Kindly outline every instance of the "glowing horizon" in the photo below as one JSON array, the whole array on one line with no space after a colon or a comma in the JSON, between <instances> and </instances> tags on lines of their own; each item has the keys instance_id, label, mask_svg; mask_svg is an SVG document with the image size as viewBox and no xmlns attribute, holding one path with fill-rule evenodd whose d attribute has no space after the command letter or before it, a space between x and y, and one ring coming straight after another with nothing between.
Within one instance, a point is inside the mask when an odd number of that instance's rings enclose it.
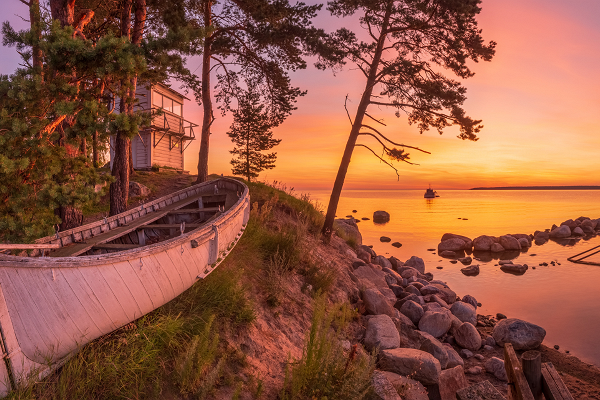
<instances>
[{"instance_id":1,"label":"glowing horizon","mask_svg":"<svg viewBox=\"0 0 600 400\"><path fill-rule=\"evenodd\" d=\"M597 151L600 147L600 80L595 73L600 61L600 3L593 0L581 0L574 4L553 0L533 0L525 4L516 0L495 1L483 0L478 22L486 41L493 40L499 44L493 61L471 64L476 76L463 82L467 90L466 114L483 121L484 127L477 142L464 142L456 138L456 129L447 129L442 136L432 131L419 135L416 127L408 125L406 117L397 119L390 110L370 110L389 125L382 132L397 141L431 151L431 155L410 151L412 161L420 166L395 163L401 177L398 182L395 172L363 148L355 149L345 183L344 189L393 189L426 188L430 183L434 189L464 189L487 186L600 185ZM349 66L335 76L331 71L317 71L311 64L308 69L292 73L292 83L309 92L296 103L298 108L275 132L275 137L283 139L280 145L273 149L279 155L275 169L261 173L259 180L277 180L297 189L331 189L349 132L349 123L343 106L345 96L349 93L351 116L364 84L364 78ZM209 172L229 175L231 171L229 151L233 146L226 134L232 119L216 113L217 119L213 125L209 156ZM15 1L7 7L3 17L20 29L28 27L13 14L27 15L26 7ZM3 48L0 72L8 75L17 67L18 56L13 48ZM185 155L185 169L196 174L199 143L197 139L188 148ZM186 119L199 123L202 118L201 106L187 102L184 111ZM344 21L332 20L324 10L314 24L331 30ZM193 71L200 61L192 59L189 65Z\"/></svg>"}]
</instances>

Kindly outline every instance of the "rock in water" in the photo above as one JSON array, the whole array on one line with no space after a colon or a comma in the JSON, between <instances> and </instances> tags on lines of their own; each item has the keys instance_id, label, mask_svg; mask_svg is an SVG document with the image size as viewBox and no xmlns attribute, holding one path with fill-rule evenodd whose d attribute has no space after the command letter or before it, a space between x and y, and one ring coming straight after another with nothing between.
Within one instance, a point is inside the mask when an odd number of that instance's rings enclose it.
<instances>
[{"instance_id":1,"label":"rock in water","mask_svg":"<svg viewBox=\"0 0 600 400\"><path fill-rule=\"evenodd\" d=\"M395 242L391 244L395 247L398 248L402 247L402 244L399 242Z\"/></svg>"},{"instance_id":2,"label":"rock in water","mask_svg":"<svg viewBox=\"0 0 600 400\"><path fill-rule=\"evenodd\" d=\"M549 236L552 238L563 238L570 237L571 235L571 229L566 225L561 225L561 226L554 229L550 232Z\"/></svg>"},{"instance_id":3,"label":"rock in water","mask_svg":"<svg viewBox=\"0 0 600 400\"><path fill-rule=\"evenodd\" d=\"M530 350L538 348L542 342L547 332L541 327L531 323L515 318L510 318L499 321L494 328L493 337L498 345L502 346L506 343L511 343L515 350Z\"/></svg>"},{"instance_id":4,"label":"rock in water","mask_svg":"<svg viewBox=\"0 0 600 400\"><path fill-rule=\"evenodd\" d=\"M506 250L521 250L521 247L517 239L510 235L504 235L499 237L499 244Z\"/></svg>"},{"instance_id":5,"label":"rock in water","mask_svg":"<svg viewBox=\"0 0 600 400\"><path fill-rule=\"evenodd\" d=\"M398 330L390 317L386 315L377 315L370 318L368 322L364 342L366 350L372 351L378 349L382 350L400 347L400 336Z\"/></svg>"},{"instance_id":6,"label":"rock in water","mask_svg":"<svg viewBox=\"0 0 600 400\"><path fill-rule=\"evenodd\" d=\"M440 253L444 251L451 251L455 252L465 250L466 246L467 248L467 243L461 239L457 238L453 238L440 242L438 245L438 252Z\"/></svg>"},{"instance_id":7,"label":"rock in water","mask_svg":"<svg viewBox=\"0 0 600 400\"><path fill-rule=\"evenodd\" d=\"M426 385L434 384L438 384L441 371L441 367L439 361L429 353L419 350L404 348L384 350L380 353L380 365L381 369L399 374L399 375L410 376L414 379Z\"/></svg>"},{"instance_id":8,"label":"rock in water","mask_svg":"<svg viewBox=\"0 0 600 400\"><path fill-rule=\"evenodd\" d=\"M480 268L478 264L476 265L470 265L469 267L463 268L461 270L462 273L467 276L475 276L479 274L480 270Z\"/></svg>"},{"instance_id":9,"label":"rock in water","mask_svg":"<svg viewBox=\"0 0 600 400\"><path fill-rule=\"evenodd\" d=\"M375 211L373 215L373 221L376 222L388 222L390 219L390 214L385 211Z\"/></svg>"},{"instance_id":10,"label":"rock in water","mask_svg":"<svg viewBox=\"0 0 600 400\"><path fill-rule=\"evenodd\" d=\"M493 243L491 246L491 252L496 253L500 253L505 251L505 248L499 243Z\"/></svg>"},{"instance_id":11,"label":"rock in water","mask_svg":"<svg viewBox=\"0 0 600 400\"><path fill-rule=\"evenodd\" d=\"M390 238L386 236L381 236L380 239L380 241L384 243L391 242L391 238Z\"/></svg>"},{"instance_id":12,"label":"rock in water","mask_svg":"<svg viewBox=\"0 0 600 400\"><path fill-rule=\"evenodd\" d=\"M468 322L465 322L458 327L458 328L454 330L454 336L457 344L463 348L473 351L477 351L481 346L482 342L481 337L475 326Z\"/></svg>"},{"instance_id":13,"label":"rock in water","mask_svg":"<svg viewBox=\"0 0 600 400\"><path fill-rule=\"evenodd\" d=\"M526 265L514 264L505 264L500 267L503 272L510 273L516 275L521 275L525 273L528 268L528 266Z\"/></svg>"}]
</instances>

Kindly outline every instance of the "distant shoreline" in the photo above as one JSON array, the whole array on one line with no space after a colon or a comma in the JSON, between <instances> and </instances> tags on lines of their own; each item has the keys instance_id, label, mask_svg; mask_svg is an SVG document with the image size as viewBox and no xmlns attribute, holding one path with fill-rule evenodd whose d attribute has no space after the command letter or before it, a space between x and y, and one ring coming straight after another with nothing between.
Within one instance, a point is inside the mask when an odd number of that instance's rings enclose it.
<instances>
[{"instance_id":1,"label":"distant shoreline","mask_svg":"<svg viewBox=\"0 0 600 400\"><path fill-rule=\"evenodd\" d=\"M507 187L479 187L468 189L471 190L600 190L600 186L511 186Z\"/></svg>"}]
</instances>

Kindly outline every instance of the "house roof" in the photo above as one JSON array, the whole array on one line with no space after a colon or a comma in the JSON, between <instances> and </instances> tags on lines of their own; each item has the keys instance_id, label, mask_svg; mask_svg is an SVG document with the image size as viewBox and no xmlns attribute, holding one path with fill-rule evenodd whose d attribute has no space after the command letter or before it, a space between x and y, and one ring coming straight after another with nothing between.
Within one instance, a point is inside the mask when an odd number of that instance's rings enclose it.
<instances>
[{"instance_id":1,"label":"house roof","mask_svg":"<svg viewBox=\"0 0 600 400\"><path fill-rule=\"evenodd\" d=\"M189 101L190 101L190 99L181 93L171 88L170 86L159 82L151 86L157 86L181 97Z\"/></svg>"}]
</instances>

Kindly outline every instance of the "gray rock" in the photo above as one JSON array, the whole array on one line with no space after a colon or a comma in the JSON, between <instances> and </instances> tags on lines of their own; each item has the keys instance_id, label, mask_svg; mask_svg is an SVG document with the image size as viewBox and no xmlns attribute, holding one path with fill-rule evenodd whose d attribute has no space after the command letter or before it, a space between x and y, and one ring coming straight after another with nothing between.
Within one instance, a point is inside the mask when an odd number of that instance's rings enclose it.
<instances>
[{"instance_id":1,"label":"gray rock","mask_svg":"<svg viewBox=\"0 0 600 400\"><path fill-rule=\"evenodd\" d=\"M505 248L499 243L493 243L491 246L491 252L496 253L504 252L505 250Z\"/></svg>"},{"instance_id":2,"label":"gray rock","mask_svg":"<svg viewBox=\"0 0 600 400\"><path fill-rule=\"evenodd\" d=\"M399 331L401 330L402 326L407 326L413 329L417 329L414 323L406 316L404 314L400 313L398 309L394 309L395 316L393 319L394 323L396 324L397 328L400 327Z\"/></svg>"},{"instance_id":3,"label":"gray rock","mask_svg":"<svg viewBox=\"0 0 600 400\"><path fill-rule=\"evenodd\" d=\"M440 305L440 306L444 308L449 309L450 307L446 301L445 301L437 295L431 295L430 300L431 298L431 301L436 303Z\"/></svg>"},{"instance_id":4,"label":"gray rock","mask_svg":"<svg viewBox=\"0 0 600 400\"><path fill-rule=\"evenodd\" d=\"M447 303L450 304L454 303L456 300L456 293L453 291L447 286L442 284L434 283L433 284L433 281L429 284L433 285L439 289L440 291L437 295Z\"/></svg>"},{"instance_id":5,"label":"gray rock","mask_svg":"<svg viewBox=\"0 0 600 400\"><path fill-rule=\"evenodd\" d=\"M379 210L381 211L375 211L373 215L373 221L381 223L382 222L388 222L390 219L390 215L388 212Z\"/></svg>"},{"instance_id":6,"label":"gray rock","mask_svg":"<svg viewBox=\"0 0 600 400\"><path fill-rule=\"evenodd\" d=\"M418 273L417 269L410 267L404 266L399 269L399 273L402 278L409 279L412 277L417 277Z\"/></svg>"},{"instance_id":7,"label":"gray rock","mask_svg":"<svg viewBox=\"0 0 600 400\"><path fill-rule=\"evenodd\" d=\"M542 240L546 241L550 238L550 234L546 232L539 232L534 235L534 239L535 241Z\"/></svg>"},{"instance_id":8,"label":"gray rock","mask_svg":"<svg viewBox=\"0 0 600 400\"><path fill-rule=\"evenodd\" d=\"M467 322L465 322L453 331L456 342L460 347L465 348L472 351L477 351L481 346L482 342L481 337L475 326Z\"/></svg>"},{"instance_id":9,"label":"gray rock","mask_svg":"<svg viewBox=\"0 0 600 400\"><path fill-rule=\"evenodd\" d=\"M471 264L472 260L473 260L472 257L468 256L466 257L462 257L458 259L463 265L467 265Z\"/></svg>"},{"instance_id":10,"label":"gray rock","mask_svg":"<svg viewBox=\"0 0 600 400\"><path fill-rule=\"evenodd\" d=\"M376 289L371 288L367 288L362 294L362 299L365 305L366 311L369 314L373 315L377 315L384 314L393 317L394 315L393 308L390 304L389 300L382 294Z\"/></svg>"},{"instance_id":11,"label":"gray rock","mask_svg":"<svg viewBox=\"0 0 600 400\"><path fill-rule=\"evenodd\" d=\"M389 315L376 315L368 320L364 342L365 347L368 351L372 351L376 349L382 350L400 347L400 336L395 324Z\"/></svg>"},{"instance_id":12,"label":"gray rock","mask_svg":"<svg viewBox=\"0 0 600 400\"><path fill-rule=\"evenodd\" d=\"M466 295L462 298L462 302L470 304L476 309L478 305L477 306L477 301L473 296L469 295Z\"/></svg>"},{"instance_id":13,"label":"gray rock","mask_svg":"<svg viewBox=\"0 0 600 400\"><path fill-rule=\"evenodd\" d=\"M474 356L477 360L482 361L486 358L483 355L479 354L475 354Z\"/></svg>"},{"instance_id":14,"label":"gray rock","mask_svg":"<svg viewBox=\"0 0 600 400\"><path fill-rule=\"evenodd\" d=\"M400 286L396 284L392 284L387 286L393 291L396 296L397 297L401 296L402 293L405 293L403 288Z\"/></svg>"},{"instance_id":15,"label":"gray rock","mask_svg":"<svg viewBox=\"0 0 600 400\"><path fill-rule=\"evenodd\" d=\"M438 294L440 291L441 290L437 287L428 284L428 285L423 286L420 290L421 295L425 296L429 295Z\"/></svg>"},{"instance_id":16,"label":"gray rock","mask_svg":"<svg viewBox=\"0 0 600 400\"><path fill-rule=\"evenodd\" d=\"M420 297L421 293L418 288L417 288L413 285L409 284L405 289L406 292L414 294Z\"/></svg>"},{"instance_id":17,"label":"gray rock","mask_svg":"<svg viewBox=\"0 0 600 400\"><path fill-rule=\"evenodd\" d=\"M542 342L547 332L541 327L531 323L515 318L510 318L499 321L494 328L493 333L493 337L498 345L502 346L506 343L511 343L515 350L530 350L538 348Z\"/></svg>"},{"instance_id":18,"label":"gray rock","mask_svg":"<svg viewBox=\"0 0 600 400\"><path fill-rule=\"evenodd\" d=\"M392 265L386 257L379 255L374 258L373 263L378 265L382 267L383 268L387 268L391 270L392 270Z\"/></svg>"},{"instance_id":19,"label":"gray rock","mask_svg":"<svg viewBox=\"0 0 600 400\"><path fill-rule=\"evenodd\" d=\"M483 349L486 351L490 351L494 350L494 347L486 344L483 347Z\"/></svg>"},{"instance_id":20,"label":"gray rock","mask_svg":"<svg viewBox=\"0 0 600 400\"><path fill-rule=\"evenodd\" d=\"M561 226L554 229L550 232L549 236L552 238L563 238L570 237L571 235L571 229L566 225L561 225Z\"/></svg>"},{"instance_id":21,"label":"gray rock","mask_svg":"<svg viewBox=\"0 0 600 400\"><path fill-rule=\"evenodd\" d=\"M525 273L527 271L528 267L527 265L513 264L505 264L500 267L500 269L504 272L510 273L512 274L521 275Z\"/></svg>"},{"instance_id":22,"label":"gray rock","mask_svg":"<svg viewBox=\"0 0 600 400\"><path fill-rule=\"evenodd\" d=\"M438 303L432 302L428 302L430 303L426 303L423 307L423 309L425 312L430 311L434 311L439 312L443 310L443 309Z\"/></svg>"},{"instance_id":23,"label":"gray rock","mask_svg":"<svg viewBox=\"0 0 600 400\"><path fill-rule=\"evenodd\" d=\"M417 281L411 282L410 285L416 287L420 291L421 289L424 285L420 282L419 282L417 278ZM421 295L421 293L418 294Z\"/></svg>"},{"instance_id":24,"label":"gray rock","mask_svg":"<svg viewBox=\"0 0 600 400\"><path fill-rule=\"evenodd\" d=\"M399 310L405 302L409 301L413 301L419 304L420 304L419 296L415 295L411 293L411 294L400 299L396 301L396 303L394 305L395 308Z\"/></svg>"},{"instance_id":25,"label":"gray rock","mask_svg":"<svg viewBox=\"0 0 600 400\"><path fill-rule=\"evenodd\" d=\"M372 247L365 245L361 245L357 247L360 249L362 249L370 254L372 258L376 257L377 256L376 252L372 249Z\"/></svg>"},{"instance_id":26,"label":"gray rock","mask_svg":"<svg viewBox=\"0 0 600 400\"><path fill-rule=\"evenodd\" d=\"M471 265L467 267L461 269L461 271L464 275L469 276L475 276L479 274L480 272L480 268L478 264L474 264L476 265Z\"/></svg>"},{"instance_id":27,"label":"gray rock","mask_svg":"<svg viewBox=\"0 0 600 400\"><path fill-rule=\"evenodd\" d=\"M150 189L144 185L140 183L132 181L129 181L129 197L146 196L150 195Z\"/></svg>"},{"instance_id":28,"label":"gray rock","mask_svg":"<svg viewBox=\"0 0 600 400\"><path fill-rule=\"evenodd\" d=\"M484 343L489 346L496 346L496 342L494 338L492 336L488 336L484 339Z\"/></svg>"},{"instance_id":29,"label":"gray rock","mask_svg":"<svg viewBox=\"0 0 600 400\"><path fill-rule=\"evenodd\" d=\"M424 274L425 272L425 264L422 258L414 256L411 257L411 258L407 260L404 264L404 266L411 267L418 271L419 273Z\"/></svg>"},{"instance_id":30,"label":"gray rock","mask_svg":"<svg viewBox=\"0 0 600 400\"><path fill-rule=\"evenodd\" d=\"M334 222L334 229L342 231L344 235L348 238L353 239L357 245L362 245L362 236L353 217L348 219L336 219Z\"/></svg>"},{"instance_id":31,"label":"gray rock","mask_svg":"<svg viewBox=\"0 0 600 400\"><path fill-rule=\"evenodd\" d=\"M459 352L460 356L465 359L468 359L473 357L475 355L470 350L466 349L461 349Z\"/></svg>"},{"instance_id":32,"label":"gray rock","mask_svg":"<svg viewBox=\"0 0 600 400\"><path fill-rule=\"evenodd\" d=\"M387 377L382 371L375 370L373 374L372 379L373 390L375 393L374 400L403 400Z\"/></svg>"},{"instance_id":33,"label":"gray rock","mask_svg":"<svg viewBox=\"0 0 600 400\"><path fill-rule=\"evenodd\" d=\"M397 300L395 293L390 289L387 287L381 287L376 289L389 300L390 304L391 305L395 304L395 303Z\"/></svg>"},{"instance_id":34,"label":"gray rock","mask_svg":"<svg viewBox=\"0 0 600 400\"><path fill-rule=\"evenodd\" d=\"M493 244L497 242L497 241L496 237L483 235L478 237L473 240L473 247L474 251L490 251Z\"/></svg>"},{"instance_id":35,"label":"gray rock","mask_svg":"<svg viewBox=\"0 0 600 400\"><path fill-rule=\"evenodd\" d=\"M499 237L499 244L506 250L521 250L521 247L517 239L510 235L504 235Z\"/></svg>"},{"instance_id":36,"label":"gray rock","mask_svg":"<svg viewBox=\"0 0 600 400\"><path fill-rule=\"evenodd\" d=\"M402 244L399 242L394 242L393 241L392 246L398 248L402 247Z\"/></svg>"},{"instance_id":37,"label":"gray rock","mask_svg":"<svg viewBox=\"0 0 600 400\"><path fill-rule=\"evenodd\" d=\"M504 361L496 357L493 357L487 361L484 365L486 371L494 375L498 379L506 382L508 380L505 368L505 364Z\"/></svg>"},{"instance_id":38,"label":"gray rock","mask_svg":"<svg viewBox=\"0 0 600 400\"><path fill-rule=\"evenodd\" d=\"M471 304L460 301L456 301L458 302L453 303L450 310L459 320L463 322L467 322L475 326L476 326L477 321L476 308L471 305Z\"/></svg>"},{"instance_id":39,"label":"gray rock","mask_svg":"<svg viewBox=\"0 0 600 400\"><path fill-rule=\"evenodd\" d=\"M364 261L360 260L357 260L352 263L352 268L355 269L361 266L363 266L367 265Z\"/></svg>"},{"instance_id":40,"label":"gray rock","mask_svg":"<svg viewBox=\"0 0 600 400\"><path fill-rule=\"evenodd\" d=\"M433 337L429 338L425 339L421 345L420 350L427 352L434 356L440 363L441 369L447 369L448 360L447 347Z\"/></svg>"},{"instance_id":41,"label":"gray rock","mask_svg":"<svg viewBox=\"0 0 600 400\"><path fill-rule=\"evenodd\" d=\"M499 260L498 263L500 265L513 264L513 261L511 260Z\"/></svg>"},{"instance_id":42,"label":"gray rock","mask_svg":"<svg viewBox=\"0 0 600 400\"><path fill-rule=\"evenodd\" d=\"M429 400L425 387L419 382L404 376L399 375L392 372L382 371L391 383L403 400Z\"/></svg>"},{"instance_id":43,"label":"gray rock","mask_svg":"<svg viewBox=\"0 0 600 400\"><path fill-rule=\"evenodd\" d=\"M388 285L386 279L385 280L386 274L382 271L378 270L370 265L366 265L364 266L360 266L350 273L352 280L358 283L368 287L387 287Z\"/></svg>"},{"instance_id":44,"label":"gray rock","mask_svg":"<svg viewBox=\"0 0 600 400\"><path fill-rule=\"evenodd\" d=\"M386 236L381 236L380 238L380 242L386 243L391 242L391 238L390 238Z\"/></svg>"},{"instance_id":45,"label":"gray rock","mask_svg":"<svg viewBox=\"0 0 600 400\"><path fill-rule=\"evenodd\" d=\"M356 252L357 258L358 258L368 264L371 263L371 259L372 257L370 253L361 248L358 248Z\"/></svg>"},{"instance_id":46,"label":"gray rock","mask_svg":"<svg viewBox=\"0 0 600 400\"><path fill-rule=\"evenodd\" d=\"M425 312L421 305L413 301L408 301L403 304L399 310L402 314L406 316L417 326L419 322L423 316Z\"/></svg>"},{"instance_id":47,"label":"gray rock","mask_svg":"<svg viewBox=\"0 0 600 400\"><path fill-rule=\"evenodd\" d=\"M523 238L519 238L518 241L522 249L524 249L530 247L531 244L530 243L527 239Z\"/></svg>"},{"instance_id":48,"label":"gray rock","mask_svg":"<svg viewBox=\"0 0 600 400\"><path fill-rule=\"evenodd\" d=\"M462 251L464 250L466 246L466 242L464 240L457 238L453 238L451 239L445 240L439 243L438 246L438 253L440 253L446 251L450 251L457 252Z\"/></svg>"},{"instance_id":49,"label":"gray rock","mask_svg":"<svg viewBox=\"0 0 600 400\"><path fill-rule=\"evenodd\" d=\"M468 368L465 372L468 374L475 375L479 375L483 373L483 368L480 366L473 366L475 367Z\"/></svg>"},{"instance_id":50,"label":"gray rock","mask_svg":"<svg viewBox=\"0 0 600 400\"><path fill-rule=\"evenodd\" d=\"M392 372L402 375L409 375L416 380L426 385L438 383L441 371L441 367L439 361L429 353L419 350L403 348L384 350L380 353L380 369Z\"/></svg>"},{"instance_id":51,"label":"gray rock","mask_svg":"<svg viewBox=\"0 0 600 400\"><path fill-rule=\"evenodd\" d=\"M445 250L439 253L440 257L447 258L451 258L453 259L458 257L457 253L453 251L447 250ZM456 263L456 260L452 260L451 262Z\"/></svg>"},{"instance_id":52,"label":"gray rock","mask_svg":"<svg viewBox=\"0 0 600 400\"><path fill-rule=\"evenodd\" d=\"M448 312L438 312L430 311L426 312L420 320L418 325L420 330L428 333L437 338L447 333L451 326L451 318Z\"/></svg>"},{"instance_id":53,"label":"gray rock","mask_svg":"<svg viewBox=\"0 0 600 400\"><path fill-rule=\"evenodd\" d=\"M507 317L507 316L501 313L497 313L496 316L497 319L499 320L506 319Z\"/></svg>"},{"instance_id":54,"label":"gray rock","mask_svg":"<svg viewBox=\"0 0 600 400\"><path fill-rule=\"evenodd\" d=\"M448 358L447 368L453 368L457 366L464 366L464 362L462 358L458 353L453 347L449 345L445 345L446 351Z\"/></svg>"},{"instance_id":55,"label":"gray rock","mask_svg":"<svg viewBox=\"0 0 600 400\"><path fill-rule=\"evenodd\" d=\"M469 385L465 376L462 366L456 366L456 367L447 369L443 371L440 375L440 380L438 388L439 390L439 395L441 400L454 400L457 398L456 393L460 390L465 388Z\"/></svg>"},{"instance_id":56,"label":"gray rock","mask_svg":"<svg viewBox=\"0 0 600 400\"><path fill-rule=\"evenodd\" d=\"M404 264L404 263L392 255L389 259L394 269L397 271L400 266L401 268Z\"/></svg>"},{"instance_id":57,"label":"gray rock","mask_svg":"<svg viewBox=\"0 0 600 400\"><path fill-rule=\"evenodd\" d=\"M580 227L576 227L572 232L572 236L584 236L585 234L582 228Z\"/></svg>"}]
</instances>

